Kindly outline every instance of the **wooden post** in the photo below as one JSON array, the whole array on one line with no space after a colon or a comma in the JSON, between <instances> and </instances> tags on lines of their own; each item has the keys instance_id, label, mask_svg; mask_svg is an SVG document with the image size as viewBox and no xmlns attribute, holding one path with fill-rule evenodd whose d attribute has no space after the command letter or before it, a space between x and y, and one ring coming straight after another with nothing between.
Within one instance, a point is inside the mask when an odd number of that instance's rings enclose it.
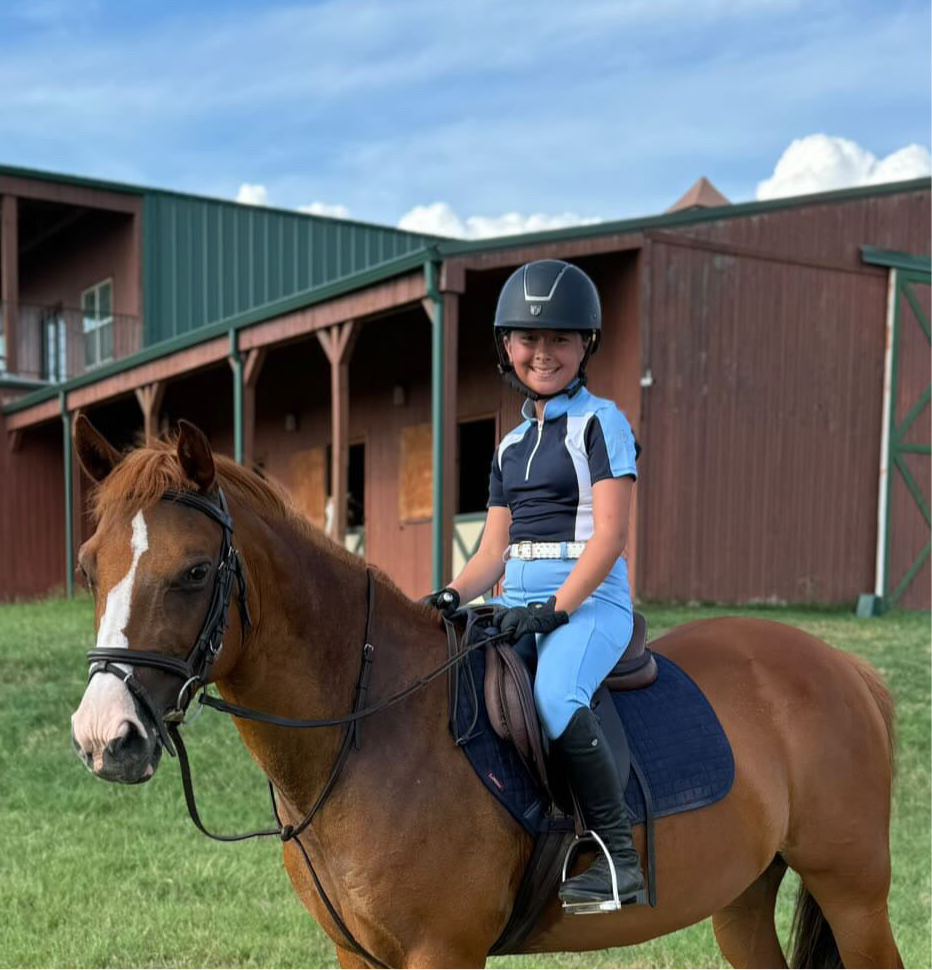
<instances>
[{"instance_id":1,"label":"wooden post","mask_svg":"<svg viewBox=\"0 0 932 970\"><path fill-rule=\"evenodd\" d=\"M3 301L2 310L2 327L5 340L5 360L0 368L12 374L18 373L19 323L19 272L18 259L19 251L17 198L10 195L0 196L0 297Z\"/></svg>"},{"instance_id":2,"label":"wooden post","mask_svg":"<svg viewBox=\"0 0 932 970\"><path fill-rule=\"evenodd\" d=\"M347 502L349 451L349 361L359 332L353 320L317 332L318 338L331 366L332 452L331 461L331 491L333 506L333 527L332 538L340 544L344 543L347 526Z\"/></svg>"},{"instance_id":3,"label":"wooden post","mask_svg":"<svg viewBox=\"0 0 932 970\"><path fill-rule=\"evenodd\" d=\"M136 397L143 414L144 426L144 432L146 439L158 437L159 415L166 387L166 381L157 381L135 389Z\"/></svg>"},{"instance_id":4,"label":"wooden post","mask_svg":"<svg viewBox=\"0 0 932 970\"><path fill-rule=\"evenodd\" d=\"M251 468L255 459L255 408L257 383L267 354L267 347L259 347L249 350L246 356L243 372L243 387L244 393L243 406L244 438L244 452L243 456L245 467Z\"/></svg>"}]
</instances>

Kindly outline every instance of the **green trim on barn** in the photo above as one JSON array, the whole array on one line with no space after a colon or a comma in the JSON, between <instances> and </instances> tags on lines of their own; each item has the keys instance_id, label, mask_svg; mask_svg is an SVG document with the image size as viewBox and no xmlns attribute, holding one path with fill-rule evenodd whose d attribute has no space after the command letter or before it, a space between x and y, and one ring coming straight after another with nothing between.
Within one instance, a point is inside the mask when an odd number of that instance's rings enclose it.
<instances>
[{"instance_id":1,"label":"green trim on barn","mask_svg":"<svg viewBox=\"0 0 932 970\"><path fill-rule=\"evenodd\" d=\"M932 273L932 257L887 250L882 250L872 246L863 245L860 249L863 262L876 265L924 274Z\"/></svg>"},{"instance_id":2,"label":"green trim on barn","mask_svg":"<svg viewBox=\"0 0 932 970\"><path fill-rule=\"evenodd\" d=\"M877 264L890 266L894 277L893 336L892 352L891 401L889 419L888 474L892 484L895 468L923 517L927 528L932 529L932 513L920 487L903 457L904 453L931 454L932 447L924 442L904 442L904 437L919 415L932 401L932 383L926 387L897 426L895 414L899 387L900 339L903 317L901 310L901 296L905 298L914 319L932 348L932 338L929 321L912 290L914 284L929 286L932 282L928 258L887 252L882 257L895 257L895 262ZM891 591L893 579L890 574L890 559L892 548L893 487L887 490L885 515L884 556L881 609L885 611L896 605L922 567L932 551L932 538L927 542ZM871 256L879 260L880 251L876 251Z\"/></svg>"},{"instance_id":3,"label":"green trim on barn","mask_svg":"<svg viewBox=\"0 0 932 970\"><path fill-rule=\"evenodd\" d=\"M65 513L65 590L69 599L74 593L74 517L73 513L74 491L74 480L72 454L73 449L72 436L72 417L66 406L66 394L62 391L59 396L60 400L60 412L62 424L63 448L63 482Z\"/></svg>"},{"instance_id":4,"label":"green trim on barn","mask_svg":"<svg viewBox=\"0 0 932 970\"><path fill-rule=\"evenodd\" d=\"M438 288L440 263L428 259L424 264L426 297L433 302L434 310L431 320L431 406L432 440L432 581L434 590L442 588L445 582L445 575L452 565L443 563L444 524L447 511L444 507L444 450L445 446L444 429L445 400L444 369L444 300Z\"/></svg>"}]
</instances>

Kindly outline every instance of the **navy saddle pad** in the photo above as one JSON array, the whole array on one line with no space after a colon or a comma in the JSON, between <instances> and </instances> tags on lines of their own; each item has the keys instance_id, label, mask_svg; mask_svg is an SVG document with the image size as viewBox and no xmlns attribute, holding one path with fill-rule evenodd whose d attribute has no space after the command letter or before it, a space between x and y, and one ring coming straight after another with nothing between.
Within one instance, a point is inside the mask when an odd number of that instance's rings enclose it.
<instances>
[{"instance_id":1,"label":"navy saddle pad","mask_svg":"<svg viewBox=\"0 0 932 970\"><path fill-rule=\"evenodd\" d=\"M679 667L665 656L655 654L660 673L651 687L612 695L626 732L631 753L643 769L652 796L655 818L702 807L718 801L728 793L734 780L734 761L731 747L715 713L696 683ZM467 659L476 689L472 691L469 676L458 677L455 723L460 737L469 732L469 738L461 746L481 781L532 836L545 827L549 806L547 798L521 760L513 746L499 739L492 729L486 710L483 692L485 654L482 648L473 651ZM634 824L645 820L644 796L632 769L625 795Z\"/></svg>"}]
</instances>

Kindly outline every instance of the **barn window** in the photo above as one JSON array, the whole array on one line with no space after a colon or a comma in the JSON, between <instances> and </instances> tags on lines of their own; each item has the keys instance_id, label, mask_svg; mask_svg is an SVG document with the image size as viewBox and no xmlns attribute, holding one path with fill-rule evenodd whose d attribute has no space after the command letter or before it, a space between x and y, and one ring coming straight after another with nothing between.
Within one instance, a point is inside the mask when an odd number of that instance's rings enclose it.
<instances>
[{"instance_id":1,"label":"barn window","mask_svg":"<svg viewBox=\"0 0 932 970\"><path fill-rule=\"evenodd\" d=\"M401 450L399 472L399 517L402 522L422 521L431 517L433 508L432 481L432 436L430 422L401 428Z\"/></svg>"},{"instance_id":2,"label":"barn window","mask_svg":"<svg viewBox=\"0 0 932 970\"><path fill-rule=\"evenodd\" d=\"M113 359L112 280L107 279L84 291L81 298L82 302L83 328L85 347L85 367L90 369Z\"/></svg>"},{"instance_id":3,"label":"barn window","mask_svg":"<svg viewBox=\"0 0 932 970\"><path fill-rule=\"evenodd\" d=\"M347 528L363 527L365 523L365 442L358 442L349 446L347 493ZM328 496L332 494L332 447L328 444L326 448L326 476L325 487Z\"/></svg>"},{"instance_id":4,"label":"barn window","mask_svg":"<svg viewBox=\"0 0 932 970\"><path fill-rule=\"evenodd\" d=\"M458 495L457 514L484 512L487 506L491 463L496 444L496 423L493 417L459 423L458 475Z\"/></svg>"}]
</instances>

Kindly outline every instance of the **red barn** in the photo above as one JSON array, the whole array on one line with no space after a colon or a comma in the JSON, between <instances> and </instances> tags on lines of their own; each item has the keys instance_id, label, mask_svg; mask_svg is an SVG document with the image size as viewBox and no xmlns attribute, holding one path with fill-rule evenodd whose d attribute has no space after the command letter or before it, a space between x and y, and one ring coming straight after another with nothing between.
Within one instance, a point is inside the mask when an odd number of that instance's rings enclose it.
<instances>
[{"instance_id":1,"label":"red barn","mask_svg":"<svg viewBox=\"0 0 932 970\"><path fill-rule=\"evenodd\" d=\"M435 239L384 227L1 166L0 305L0 598L35 596L71 584L74 550L88 534L83 482L72 461L68 431L80 409L121 448L186 416L207 432L214 446L284 481L308 516L385 570L413 597L446 579L478 539L494 442L517 422L521 400L495 374L491 324L498 289L512 269L533 258L554 257L574 261L595 279L603 301L605 341L589 367L591 389L620 403L644 448L630 532L629 570L635 595L645 600L852 603L861 593L914 609L930 607L930 298L930 181L926 179L734 206L701 182L666 214L536 234L470 242Z\"/></svg>"}]
</instances>

